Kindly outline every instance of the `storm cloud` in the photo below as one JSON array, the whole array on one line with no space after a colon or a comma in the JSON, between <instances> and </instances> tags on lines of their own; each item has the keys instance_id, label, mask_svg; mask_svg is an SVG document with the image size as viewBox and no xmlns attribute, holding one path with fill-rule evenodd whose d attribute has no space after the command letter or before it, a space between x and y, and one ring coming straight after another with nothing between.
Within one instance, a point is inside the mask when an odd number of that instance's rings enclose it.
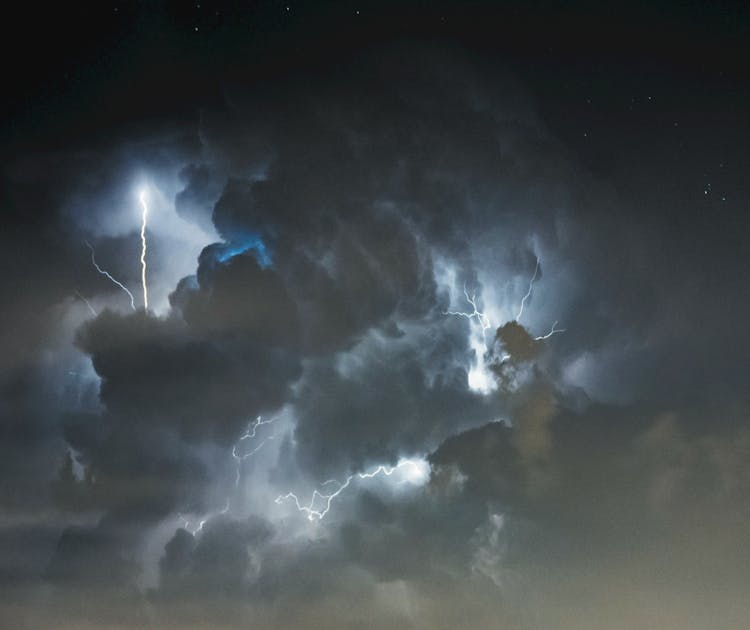
<instances>
[{"instance_id":1,"label":"storm cloud","mask_svg":"<svg viewBox=\"0 0 750 630\"><path fill-rule=\"evenodd\" d=\"M150 123L74 152L20 156L2 169L10 230L2 234L3 291L12 298L2 312L0 547L2 553L0 614L12 627L519 628L678 627L740 628L748 612L750 445L744 371L748 346L747 256L733 245L737 217L684 210L679 224L653 200L642 203L583 164L551 129L517 69L436 45L392 44L363 52L314 79L300 71L258 85L226 80L220 101L201 106L198 116ZM151 309L140 305L139 219L135 190L147 190L153 223L147 227ZM100 263L138 297L135 311L119 288L92 268L85 242L92 242Z\"/></svg>"}]
</instances>

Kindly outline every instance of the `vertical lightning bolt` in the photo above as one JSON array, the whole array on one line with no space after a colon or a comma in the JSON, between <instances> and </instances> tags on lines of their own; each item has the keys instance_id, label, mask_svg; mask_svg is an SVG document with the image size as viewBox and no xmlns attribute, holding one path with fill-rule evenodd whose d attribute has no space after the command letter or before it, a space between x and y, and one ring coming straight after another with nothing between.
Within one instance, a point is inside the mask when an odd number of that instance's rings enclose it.
<instances>
[{"instance_id":1,"label":"vertical lightning bolt","mask_svg":"<svg viewBox=\"0 0 750 630\"><path fill-rule=\"evenodd\" d=\"M381 475L390 476L396 472L408 467L412 469L414 476L413 480L406 479L415 483L423 482L429 474L429 464L423 460L415 460L405 459L398 462L396 466L388 466L382 465L369 472L353 474L347 477L343 483L332 478L320 484L321 489L331 485L336 486L335 490L329 493L314 490L308 503L303 505L295 493L291 492L278 496L274 503L279 504L291 500L299 512L304 513L310 522L322 520L330 510L333 502L355 479L370 479Z\"/></svg>"},{"instance_id":2,"label":"vertical lightning bolt","mask_svg":"<svg viewBox=\"0 0 750 630\"><path fill-rule=\"evenodd\" d=\"M146 265L146 254L147 250L146 235L146 231L148 212L148 205L146 199L146 191L142 190L139 195L139 200L142 207L142 221L140 235L142 245L140 258L141 266L141 278L143 293L144 310L148 310L148 293L146 277L147 266Z\"/></svg>"},{"instance_id":3,"label":"vertical lightning bolt","mask_svg":"<svg viewBox=\"0 0 750 630\"><path fill-rule=\"evenodd\" d=\"M531 295L533 289L533 285L536 278L539 270L540 264L539 258L537 256L535 269L533 274L529 283L529 287L527 292L522 299L520 306L519 311L515 319L516 322L520 322L520 319L523 313L526 301Z\"/></svg>"},{"instance_id":4,"label":"vertical lightning bolt","mask_svg":"<svg viewBox=\"0 0 750 630\"><path fill-rule=\"evenodd\" d=\"M130 290L112 276L98 265L95 259L95 252L91 244L85 241L86 246L91 250L91 261L97 272L109 279L113 283L123 290L129 297L133 310L136 310L134 297Z\"/></svg>"}]
</instances>

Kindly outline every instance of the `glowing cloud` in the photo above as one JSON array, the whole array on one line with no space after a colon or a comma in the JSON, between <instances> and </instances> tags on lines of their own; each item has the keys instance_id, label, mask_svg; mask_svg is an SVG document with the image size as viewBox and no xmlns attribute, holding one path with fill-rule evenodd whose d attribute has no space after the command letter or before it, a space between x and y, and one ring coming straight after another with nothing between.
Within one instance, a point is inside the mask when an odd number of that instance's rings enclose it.
<instances>
[{"instance_id":1,"label":"glowing cloud","mask_svg":"<svg viewBox=\"0 0 750 630\"><path fill-rule=\"evenodd\" d=\"M234 257L252 250L258 263L263 268L267 268L273 263L267 247L259 235L251 234L237 240L232 240L225 245L217 256L217 260L222 263L227 261Z\"/></svg>"}]
</instances>

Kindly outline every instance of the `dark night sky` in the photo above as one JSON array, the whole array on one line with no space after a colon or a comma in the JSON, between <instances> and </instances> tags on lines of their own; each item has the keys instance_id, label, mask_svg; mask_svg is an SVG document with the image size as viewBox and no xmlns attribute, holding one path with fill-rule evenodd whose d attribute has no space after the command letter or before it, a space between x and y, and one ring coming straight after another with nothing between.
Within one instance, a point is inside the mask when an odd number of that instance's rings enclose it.
<instances>
[{"instance_id":1,"label":"dark night sky","mask_svg":"<svg viewBox=\"0 0 750 630\"><path fill-rule=\"evenodd\" d=\"M549 2L180 2L19 5L3 11L3 93L0 115L0 290L5 297L0 314L0 626L11 628L511 628L515 629L744 628L749 617L750 409L747 384L749 339L750 9L746 2ZM149 305L143 309L141 253L146 241Z\"/></svg>"}]
</instances>

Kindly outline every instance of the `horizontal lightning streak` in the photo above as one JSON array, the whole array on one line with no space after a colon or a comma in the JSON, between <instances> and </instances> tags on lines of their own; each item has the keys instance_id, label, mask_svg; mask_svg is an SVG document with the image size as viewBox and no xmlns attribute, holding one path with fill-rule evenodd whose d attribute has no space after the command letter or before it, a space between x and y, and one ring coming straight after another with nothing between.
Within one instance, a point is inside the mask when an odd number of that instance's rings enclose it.
<instances>
[{"instance_id":1,"label":"horizontal lightning streak","mask_svg":"<svg viewBox=\"0 0 750 630\"><path fill-rule=\"evenodd\" d=\"M275 503L280 504L289 500L293 501L299 512L306 514L309 521L322 520L330 510L333 501L356 479L369 479L380 475L391 476L394 472L407 466L413 467L421 475L424 471L417 462L410 460L403 460L395 466L386 466L382 465L369 472L363 473L358 473L348 476L344 482L340 482L334 479L329 479L321 484L321 488L327 485L338 485L337 489L329 494L325 494L317 489L313 491L310 501L307 505L303 505L295 493L289 492L276 498Z\"/></svg>"},{"instance_id":2,"label":"horizontal lightning streak","mask_svg":"<svg viewBox=\"0 0 750 630\"><path fill-rule=\"evenodd\" d=\"M551 337L555 334L561 333L565 332L565 329L557 329L556 326L559 321L555 321L552 326L550 330L547 334L535 337L535 341L545 340Z\"/></svg>"}]
</instances>

